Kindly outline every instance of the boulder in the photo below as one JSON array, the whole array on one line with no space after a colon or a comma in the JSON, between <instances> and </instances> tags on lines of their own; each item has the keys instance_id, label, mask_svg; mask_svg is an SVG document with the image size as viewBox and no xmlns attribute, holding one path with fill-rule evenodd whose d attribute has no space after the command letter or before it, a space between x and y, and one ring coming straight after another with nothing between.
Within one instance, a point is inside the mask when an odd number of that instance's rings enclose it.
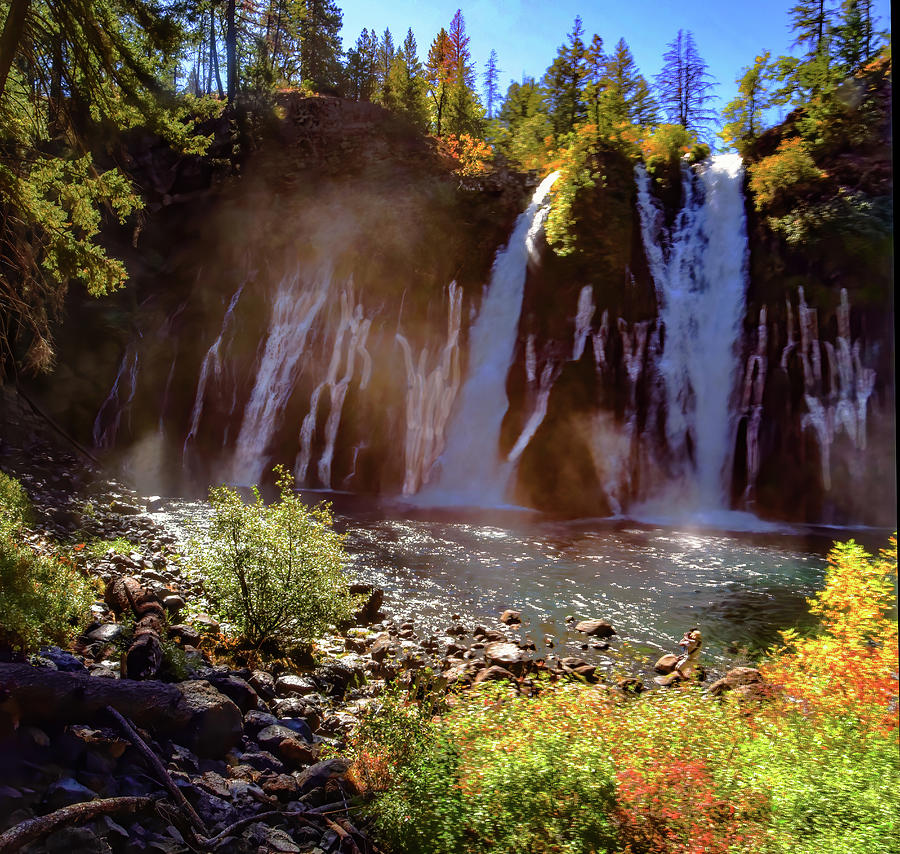
<instances>
[{"instance_id":1,"label":"boulder","mask_svg":"<svg viewBox=\"0 0 900 854\"><path fill-rule=\"evenodd\" d=\"M747 667L737 667L727 672L725 676L714 682L708 689L708 693L713 696L718 696L726 692L738 689L751 689L741 691L742 696L753 696L766 693L762 686L766 681L758 669Z\"/></svg>"},{"instance_id":2,"label":"boulder","mask_svg":"<svg viewBox=\"0 0 900 854\"><path fill-rule=\"evenodd\" d=\"M267 700L275 699L276 693L274 677L268 672L260 670L253 670L248 682L257 692L257 694Z\"/></svg>"},{"instance_id":3,"label":"boulder","mask_svg":"<svg viewBox=\"0 0 900 854\"><path fill-rule=\"evenodd\" d=\"M501 614L499 618L500 622L506 625L515 625L521 623L521 612L519 611L508 609Z\"/></svg>"},{"instance_id":4,"label":"boulder","mask_svg":"<svg viewBox=\"0 0 900 854\"><path fill-rule=\"evenodd\" d=\"M530 658L515 644L504 641L494 641L486 645L484 650L485 660L488 666L498 665L518 675L523 674L530 664Z\"/></svg>"},{"instance_id":5,"label":"boulder","mask_svg":"<svg viewBox=\"0 0 900 854\"><path fill-rule=\"evenodd\" d=\"M498 665L495 665L481 669L474 677L473 684L479 684L486 681L499 681L506 680L515 681L516 677L513 673L505 668Z\"/></svg>"},{"instance_id":6,"label":"boulder","mask_svg":"<svg viewBox=\"0 0 900 854\"><path fill-rule=\"evenodd\" d=\"M186 746L193 750L201 756L210 758L222 756L230 749L239 743L242 735L243 716L237 705L208 682L200 680L190 680L179 685L185 706L191 717L190 725L184 733L187 737ZM179 741L179 736L175 735L173 740Z\"/></svg>"},{"instance_id":7,"label":"boulder","mask_svg":"<svg viewBox=\"0 0 900 854\"><path fill-rule=\"evenodd\" d=\"M590 636L605 638L616 634L615 629L606 621L599 619L592 619L579 622L575 625L575 630Z\"/></svg>"},{"instance_id":8,"label":"boulder","mask_svg":"<svg viewBox=\"0 0 900 854\"><path fill-rule=\"evenodd\" d=\"M258 708L259 698L257 693L251 685L243 679L231 674L213 674L207 677L207 681L236 704L243 714Z\"/></svg>"},{"instance_id":9,"label":"boulder","mask_svg":"<svg viewBox=\"0 0 900 854\"><path fill-rule=\"evenodd\" d=\"M169 627L167 631L167 636L183 646L188 645L196 647L200 643L201 635L197 630L190 626L183 624L177 624Z\"/></svg>"},{"instance_id":10,"label":"boulder","mask_svg":"<svg viewBox=\"0 0 900 854\"><path fill-rule=\"evenodd\" d=\"M323 788L330 784L335 784L342 789L353 791L355 786L346 778L352 764L342 757L338 757L317 763L308 768L297 778L301 794L305 794L315 789Z\"/></svg>"},{"instance_id":11,"label":"boulder","mask_svg":"<svg viewBox=\"0 0 900 854\"><path fill-rule=\"evenodd\" d=\"M377 662L381 662L386 656L392 644L391 637L387 632L383 632L376 637L369 650L369 655Z\"/></svg>"},{"instance_id":12,"label":"boulder","mask_svg":"<svg viewBox=\"0 0 900 854\"><path fill-rule=\"evenodd\" d=\"M672 654L666 654L659 658L654 666L654 670L658 673L665 675L672 673L678 660L679 656Z\"/></svg>"},{"instance_id":13,"label":"boulder","mask_svg":"<svg viewBox=\"0 0 900 854\"><path fill-rule=\"evenodd\" d=\"M318 686L315 680L308 676L288 675L284 675L277 679L275 683L275 690L278 696L301 696L314 693L318 690Z\"/></svg>"},{"instance_id":14,"label":"boulder","mask_svg":"<svg viewBox=\"0 0 900 854\"><path fill-rule=\"evenodd\" d=\"M350 586L350 594L360 598L364 604L356 611L351 619L355 625L369 625L379 620L379 612L384 600L384 590L368 584L355 583Z\"/></svg>"},{"instance_id":15,"label":"boulder","mask_svg":"<svg viewBox=\"0 0 900 854\"><path fill-rule=\"evenodd\" d=\"M256 710L251 710L244 714L244 730L253 738L259 732L267 727L278 723L277 719L274 715L264 712Z\"/></svg>"}]
</instances>

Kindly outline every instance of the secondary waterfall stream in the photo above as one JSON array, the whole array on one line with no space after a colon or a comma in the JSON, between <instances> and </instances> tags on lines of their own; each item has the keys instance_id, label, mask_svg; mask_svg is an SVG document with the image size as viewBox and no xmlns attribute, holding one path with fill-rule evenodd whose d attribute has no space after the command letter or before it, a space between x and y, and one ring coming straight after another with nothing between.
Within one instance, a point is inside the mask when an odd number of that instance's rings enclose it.
<instances>
[{"instance_id":1,"label":"secondary waterfall stream","mask_svg":"<svg viewBox=\"0 0 900 854\"><path fill-rule=\"evenodd\" d=\"M555 172L545 178L537 188L527 209L519 217L507 245L496 256L489 286L470 336L468 375L462 389L459 407L451 422L445 451L438 460L439 478L435 484L419 493L421 502L447 505L489 506L503 504L514 462L498 460L498 443L501 424L508 405L505 386L508 372L513 357L528 264L535 254L536 241L548 213L547 197L559 174Z\"/></svg>"}]
</instances>

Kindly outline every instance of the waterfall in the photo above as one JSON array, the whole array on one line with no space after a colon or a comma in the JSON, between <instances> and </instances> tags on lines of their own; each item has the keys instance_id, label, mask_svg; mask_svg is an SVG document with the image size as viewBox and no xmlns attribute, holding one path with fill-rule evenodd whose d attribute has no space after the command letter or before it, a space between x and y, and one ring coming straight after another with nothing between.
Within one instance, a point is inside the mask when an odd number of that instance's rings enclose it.
<instances>
[{"instance_id":1,"label":"waterfall","mask_svg":"<svg viewBox=\"0 0 900 854\"><path fill-rule=\"evenodd\" d=\"M122 416L133 400L136 393L139 362L139 352L136 344L132 343L126 349L119 366L112 388L98 412L94 422L92 435L95 448L110 448L115 442ZM111 411L111 416L107 415Z\"/></svg>"},{"instance_id":2,"label":"waterfall","mask_svg":"<svg viewBox=\"0 0 900 854\"><path fill-rule=\"evenodd\" d=\"M211 378L218 381L222 371L222 361L221 350L223 339L230 330L233 315L243 289L242 284L233 295L225 312L219 334L208 350L202 362L196 390L189 429L183 445L182 456L183 463L187 454L189 446L196 437L203 411L207 388Z\"/></svg>"},{"instance_id":3,"label":"waterfall","mask_svg":"<svg viewBox=\"0 0 900 854\"><path fill-rule=\"evenodd\" d=\"M549 210L547 198L559 173L551 173L537 188L526 211L520 215L507 245L496 256L489 285L476 321L471 330L467 378L461 392L461 401L451 423L446 448L439 461L440 479L422 498L448 504L493 505L504 502L508 480L515 464L498 459L498 446L501 424L508 405L506 379L514 353L528 263L536 254L536 242Z\"/></svg>"},{"instance_id":4,"label":"waterfall","mask_svg":"<svg viewBox=\"0 0 900 854\"><path fill-rule=\"evenodd\" d=\"M637 166L638 203L643 241L657 296L660 323L665 329L663 352L658 367L666 389L666 431L669 448L682 463L684 474L693 480L698 509L711 510L727 507L736 413L730 403L737 383L738 357L735 346L743 316L747 273L747 241L740 158L736 155L718 155L695 174L686 166L682 167L684 204L671 230L666 228L661 208L651 193L649 176L642 165Z\"/></svg>"},{"instance_id":5,"label":"waterfall","mask_svg":"<svg viewBox=\"0 0 900 854\"><path fill-rule=\"evenodd\" d=\"M398 332L395 338L403 353L407 379L406 410L406 435L404 449L404 472L403 495L411 495L427 482L434 462L444 449L446 425L459 388L459 339L462 315L462 291L454 280L448 287L449 301L447 339L432 370L428 371L429 357L427 347L421 351L418 361L414 363L411 348L406 338Z\"/></svg>"},{"instance_id":6,"label":"waterfall","mask_svg":"<svg viewBox=\"0 0 900 854\"><path fill-rule=\"evenodd\" d=\"M253 389L245 409L232 460L231 482L243 485L253 485L259 482L267 463L267 449L273 435L281 425L285 406L296 382L300 358L304 351L306 339L328 294L331 277L330 273L322 274L310 289L301 290L299 271L283 277L273 302L268 334L264 350L260 358Z\"/></svg>"}]
</instances>

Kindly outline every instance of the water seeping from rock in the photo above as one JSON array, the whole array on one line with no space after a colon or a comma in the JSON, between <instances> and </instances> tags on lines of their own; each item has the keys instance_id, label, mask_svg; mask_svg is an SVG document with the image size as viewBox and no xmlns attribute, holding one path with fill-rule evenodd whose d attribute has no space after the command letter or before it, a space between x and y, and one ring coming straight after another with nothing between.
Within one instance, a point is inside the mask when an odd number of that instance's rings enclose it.
<instances>
[{"instance_id":1,"label":"water seeping from rock","mask_svg":"<svg viewBox=\"0 0 900 854\"><path fill-rule=\"evenodd\" d=\"M651 193L649 176L642 165L636 166L638 208L645 251L656 291L663 345L657 366L665 386L666 441L678 469L673 474L689 484L696 509L703 511L726 509L737 413L732 401L740 368L737 346L744 309L747 278L747 237L742 185L743 168L738 155L718 155L695 172L685 165L682 174L683 206L671 228L667 228L661 206Z\"/></svg>"},{"instance_id":2,"label":"water seeping from rock","mask_svg":"<svg viewBox=\"0 0 900 854\"><path fill-rule=\"evenodd\" d=\"M467 378L460 392L460 403L450 423L446 448L438 461L439 475L435 484L419 492L419 501L427 504L484 506L499 505L505 503L508 484L514 469L514 461L500 460L498 447L501 424L507 409L506 379L513 358L528 264L535 257L537 240L549 211L548 195L559 174L554 172L542 181L536 190L528 207L519 217L507 244L496 256L489 285L476 321L471 329Z\"/></svg>"},{"instance_id":3,"label":"water seeping from rock","mask_svg":"<svg viewBox=\"0 0 900 854\"><path fill-rule=\"evenodd\" d=\"M331 272L326 270L315 277L309 286L303 281L299 269L284 275L274 299L266 344L260 359L250 399L245 409L232 460L230 481L242 485L253 485L259 482L268 461L267 450L271 438L281 423L285 405L293 389L307 337L327 297L331 280Z\"/></svg>"},{"instance_id":4,"label":"water seeping from rock","mask_svg":"<svg viewBox=\"0 0 900 854\"><path fill-rule=\"evenodd\" d=\"M122 417L136 396L140 352L136 340L126 348L121 361L112 387L106 399L99 409L93 425L92 437L95 448L111 448L115 443Z\"/></svg>"},{"instance_id":5,"label":"water seeping from rock","mask_svg":"<svg viewBox=\"0 0 900 854\"><path fill-rule=\"evenodd\" d=\"M223 368L223 357L222 350L223 340L231 330L234 313L244 287L242 283L234 293L225 312L219 334L208 350L201 365L194 402L192 409L189 429L184 441L182 452L182 458L183 464L189 451L190 446L196 437L203 411L209 383L220 381Z\"/></svg>"}]
</instances>

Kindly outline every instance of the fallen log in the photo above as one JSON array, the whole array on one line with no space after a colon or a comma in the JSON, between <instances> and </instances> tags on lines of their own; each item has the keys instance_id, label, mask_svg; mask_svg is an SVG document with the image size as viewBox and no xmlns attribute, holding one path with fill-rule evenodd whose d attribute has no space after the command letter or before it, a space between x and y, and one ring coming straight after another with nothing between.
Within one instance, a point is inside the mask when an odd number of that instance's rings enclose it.
<instances>
[{"instance_id":1,"label":"fallen log","mask_svg":"<svg viewBox=\"0 0 900 854\"><path fill-rule=\"evenodd\" d=\"M138 726L165 735L205 756L221 756L240 741L242 730L242 714L235 704L205 681L190 681L172 684L149 680L144 682L95 678L84 674L53 671L24 664L0 664L0 717L7 717L16 723L52 724L89 723L102 719L107 705Z\"/></svg>"},{"instance_id":2,"label":"fallen log","mask_svg":"<svg viewBox=\"0 0 900 854\"><path fill-rule=\"evenodd\" d=\"M118 616L130 611L136 619L132 642L122 659L121 674L123 678L139 680L151 678L157 674L163 662L161 634L164 629L166 613L164 606L155 593L141 586L137 580L129 576L121 576L110 581L105 592L105 601Z\"/></svg>"},{"instance_id":3,"label":"fallen log","mask_svg":"<svg viewBox=\"0 0 900 854\"><path fill-rule=\"evenodd\" d=\"M101 800L89 801L67 806L47 815L27 820L11 828L0 835L0 854L17 854L27 845L51 833L59 827L85 822L106 815L137 812L153 806L157 799L150 797L119 797Z\"/></svg>"}]
</instances>

